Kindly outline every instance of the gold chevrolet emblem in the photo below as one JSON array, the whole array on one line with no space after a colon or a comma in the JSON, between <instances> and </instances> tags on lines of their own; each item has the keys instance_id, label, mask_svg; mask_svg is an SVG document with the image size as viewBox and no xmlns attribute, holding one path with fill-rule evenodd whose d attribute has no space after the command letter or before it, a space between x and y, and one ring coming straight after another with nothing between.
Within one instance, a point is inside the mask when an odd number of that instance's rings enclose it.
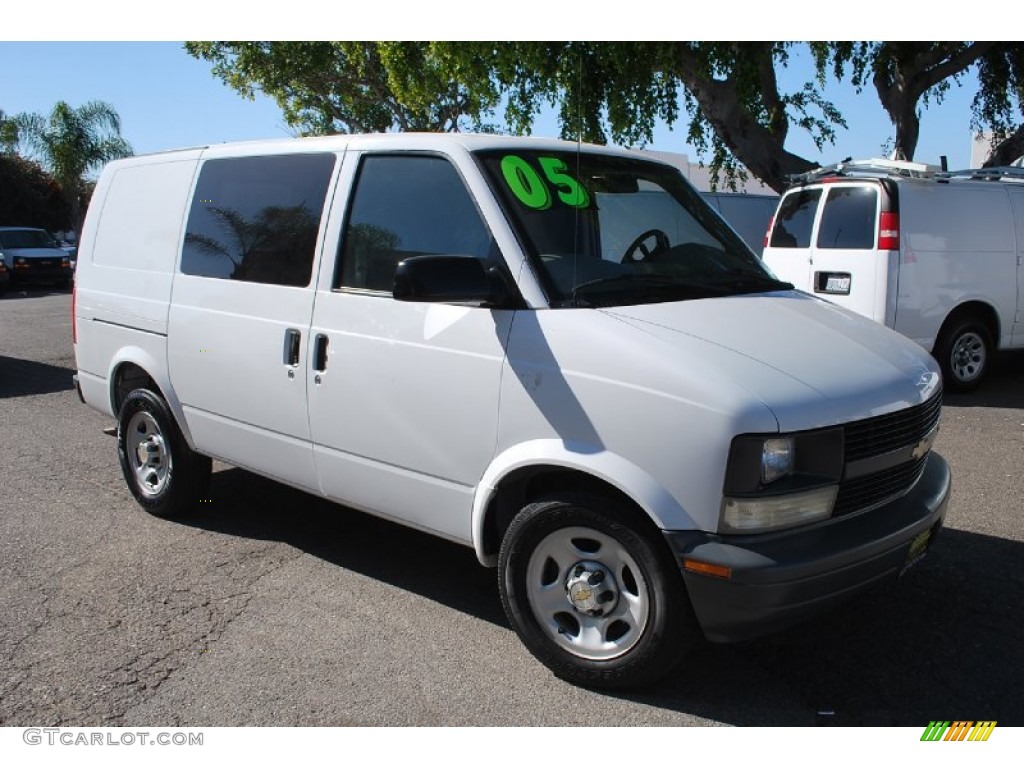
<instances>
[{"instance_id":1,"label":"gold chevrolet emblem","mask_svg":"<svg viewBox=\"0 0 1024 768\"><path fill-rule=\"evenodd\" d=\"M923 438L913 447L911 455L913 459L919 459L925 456L931 448L934 442L938 429L937 425Z\"/></svg>"},{"instance_id":2,"label":"gold chevrolet emblem","mask_svg":"<svg viewBox=\"0 0 1024 768\"><path fill-rule=\"evenodd\" d=\"M590 599L592 594L592 590L584 586L578 585L573 589L572 597L574 601L586 601Z\"/></svg>"}]
</instances>

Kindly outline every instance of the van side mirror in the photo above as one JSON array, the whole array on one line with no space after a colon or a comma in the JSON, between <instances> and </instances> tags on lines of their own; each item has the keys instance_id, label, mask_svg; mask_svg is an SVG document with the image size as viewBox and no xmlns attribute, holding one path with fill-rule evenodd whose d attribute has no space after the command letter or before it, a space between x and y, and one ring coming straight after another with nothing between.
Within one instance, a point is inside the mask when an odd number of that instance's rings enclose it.
<instances>
[{"instance_id":1,"label":"van side mirror","mask_svg":"<svg viewBox=\"0 0 1024 768\"><path fill-rule=\"evenodd\" d=\"M513 303L514 293L502 272L496 268L486 269L483 261L471 256L442 254L411 257L403 260L397 266L394 279L393 296L396 300L415 302L437 302L472 303L495 307L506 307Z\"/></svg>"}]
</instances>

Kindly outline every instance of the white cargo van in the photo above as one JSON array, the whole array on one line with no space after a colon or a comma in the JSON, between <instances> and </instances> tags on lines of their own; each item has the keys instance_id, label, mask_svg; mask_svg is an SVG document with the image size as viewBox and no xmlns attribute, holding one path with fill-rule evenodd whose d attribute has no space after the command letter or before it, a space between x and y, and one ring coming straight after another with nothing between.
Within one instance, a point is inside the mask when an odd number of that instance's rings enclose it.
<instances>
[{"instance_id":1,"label":"white cargo van","mask_svg":"<svg viewBox=\"0 0 1024 768\"><path fill-rule=\"evenodd\" d=\"M897 577L923 555L944 519L950 488L948 464L931 450L941 409L940 373L931 357L897 333L776 281L674 168L629 152L554 141L490 136L403 134L337 137L223 145L120 160L106 167L95 189L79 251L74 318L78 383L83 401L116 419L119 460L128 486L141 506L159 516L188 515L208 492L211 457L474 548L481 564L498 567L500 594L510 622L531 652L558 675L582 684L621 687L644 684L670 671L700 634L718 642L749 638L804 619L869 586Z\"/></svg>"},{"instance_id":2,"label":"white cargo van","mask_svg":"<svg viewBox=\"0 0 1024 768\"><path fill-rule=\"evenodd\" d=\"M895 161L875 160L844 163L805 174L781 199L766 239L763 259L776 276L899 331L933 353L942 368L948 389L965 392L979 385L988 370L995 348L1024 348L1024 266L1024 179L1019 168L937 174L931 166Z\"/></svg>"}]
</instances>

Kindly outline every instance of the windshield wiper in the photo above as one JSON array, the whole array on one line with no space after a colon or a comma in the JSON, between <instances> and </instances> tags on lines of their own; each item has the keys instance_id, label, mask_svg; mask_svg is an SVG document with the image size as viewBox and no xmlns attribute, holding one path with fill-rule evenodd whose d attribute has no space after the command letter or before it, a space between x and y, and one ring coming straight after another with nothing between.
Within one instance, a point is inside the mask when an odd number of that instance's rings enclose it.
<instances>
[{"instance_id":1,"label":"windshield wiper","mask_svg":"<svg viewBox=\"0 0 1024 768\"><path fill-rule=\"evenodd\" d=\"M643 292L642 296L633 297L643 299L663 299L667 296L675 296L693 298L721 295L724 291L720 286L684 281L678 278L656 275L634 274L622 274L589 280L578 285L573 289L571 304L578 307L592 307L600 305L583 295L588 294L620 291L632 289Z\"/></svg>"},{"instance_id":2,"label":"windshield wiper","mask_svg":"<svg viewBox=\"0 0 1024 768\"><path fill-rule=\"evenodd\" d=\"M791 290L795 287L790 283L778 280L759 270L742 268L729 269L722 277L717 277L711 281L712 285L725 287L726 286L740 290L753 289L771 291Z\"/></svg>"}]
</instances>

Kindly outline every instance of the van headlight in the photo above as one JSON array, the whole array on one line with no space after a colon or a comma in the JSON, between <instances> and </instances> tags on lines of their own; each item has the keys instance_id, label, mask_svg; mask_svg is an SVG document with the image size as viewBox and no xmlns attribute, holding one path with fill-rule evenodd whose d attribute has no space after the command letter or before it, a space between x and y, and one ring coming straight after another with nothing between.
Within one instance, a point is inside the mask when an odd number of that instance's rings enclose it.
<instances>
[{"instance_id":1,"label":"van headlight","mask_svg":"<svg viewBox=\"0 0 1024 768\"><path fill-rule=\"evenodd\" d=\"M760 533L816 522L831 517L843 468L843 428L829 428L785 435L743 435L735 437L731 445L724 486L718 531L727 534Z\"/></svg>"},{"instance_id":2,"label":"van headlight","mask_svg":"<svg viewBox=\"0 0 1024 768\"><path fill-rule=\"evenodd\" d=\"M762 446L761 469L761 481L765 484L771 483L792 473L794 460L793 441L791 437L765 439Z\"/></svg>"},{"instance_id":3,"label":"van headlight","mask_svg":"<svg viewBox=\"0 0 1024 768\"><path fill-rule=\"evenodd\" d=\"M721 518L720 533L742 533L765 532L810 523L830 517L838 489L836 484L808 491L756 498L724 498Z\"/></svg>"}]
</instances>

